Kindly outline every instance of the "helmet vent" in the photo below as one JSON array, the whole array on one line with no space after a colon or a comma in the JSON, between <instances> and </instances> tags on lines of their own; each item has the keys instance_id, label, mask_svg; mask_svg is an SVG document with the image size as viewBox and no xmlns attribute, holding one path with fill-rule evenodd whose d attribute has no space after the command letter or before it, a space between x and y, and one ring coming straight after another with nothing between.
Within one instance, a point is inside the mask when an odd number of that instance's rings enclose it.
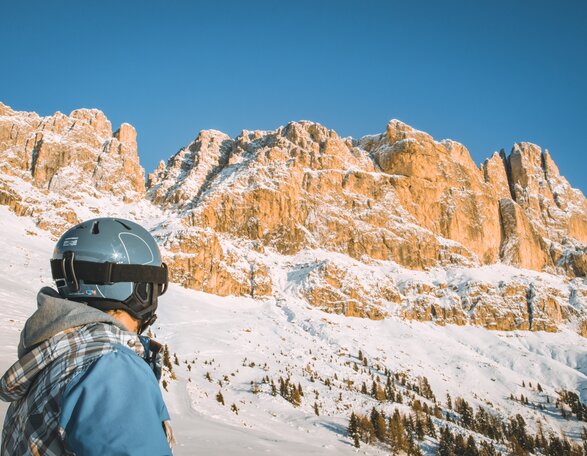
<instances>
[{"instance_id":1,"label":"helmet vent","mask_svg":"<svg viewBox=\"0 0 587 456\"><path fill-rule=\"evenodd\" d=\"M130 231L133 229L126 224L119 220L114 220L120 224L125 228Z\"/></svg>"},{"instance_id":2,"label":"helmet vent","mask_svg":"<svg viewBox=\"0 0 587 456\"><path fill-rule=\"evenodd\" d=\"M92 228L91 233L94 234L94 235L99 234L99 221L95 221L92 226Z\"/></svg>"}]
</instances>

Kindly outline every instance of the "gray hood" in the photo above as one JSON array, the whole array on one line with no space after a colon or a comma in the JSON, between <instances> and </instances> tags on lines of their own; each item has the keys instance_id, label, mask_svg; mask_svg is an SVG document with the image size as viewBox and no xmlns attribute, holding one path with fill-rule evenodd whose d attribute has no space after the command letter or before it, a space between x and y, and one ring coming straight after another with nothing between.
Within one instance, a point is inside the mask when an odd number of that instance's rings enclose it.
<instances>
[{"instance_id":1,"label":"gray hood","mask_svg":"<svg viewBox=\"0 0 587 456\"><path fill-rule=\"evenodd\" d=\"M61 298L57 291L48 287L40 289L37 298L38 309L26 322L21 334L18 350L18 358L20 359L29 352L32 348L62 331L75 327L96 322L110 323L127 332L126 326L108 314L85 304Z\"/></svg>"}]
</instances>

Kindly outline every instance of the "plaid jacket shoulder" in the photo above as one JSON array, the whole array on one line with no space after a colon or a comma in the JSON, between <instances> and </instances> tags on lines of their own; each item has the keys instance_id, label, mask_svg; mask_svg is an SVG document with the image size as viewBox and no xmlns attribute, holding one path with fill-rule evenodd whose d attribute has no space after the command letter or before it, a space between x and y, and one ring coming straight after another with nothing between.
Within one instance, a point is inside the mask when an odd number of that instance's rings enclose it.
<instances>
[{"instance_id":1,"label":"plaid jacket shoulder","mask_svg":"<svg viewBox=\"0 0 587 456\"><path fill-rule=\"evenodd\" d=\"M101 356L116 350L116 346L121 344L133 348L140 356L144 354L138 336L123 331L112 325L104 323L94 323L60 333L35 348L11 367L0 381L0 396L3 400L12 401L6 415L2 435L1 456L27 455L60 456L74 454L67 450L64 444L63 430L59 428L60 408L61 398L65 389L72 379L86 371Z\"/></svg>"}]
</instances>

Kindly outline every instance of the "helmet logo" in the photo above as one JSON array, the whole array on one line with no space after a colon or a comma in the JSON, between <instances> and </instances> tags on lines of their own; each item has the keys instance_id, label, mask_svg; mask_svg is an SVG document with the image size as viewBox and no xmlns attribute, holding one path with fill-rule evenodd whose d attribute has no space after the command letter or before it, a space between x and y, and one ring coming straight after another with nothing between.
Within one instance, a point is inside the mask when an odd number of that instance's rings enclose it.
<instances>
[{"instance_id":1,"label":"helmet logo","mask_svg":"<svg viewBox=\"0 0 587 456\"><path fill-rule=\"evenodd\" d=\"M69 237L71 238L66 238L63 243L63 247L76 246L78 242L79 237Z\"/></svg>"}]
</instances>

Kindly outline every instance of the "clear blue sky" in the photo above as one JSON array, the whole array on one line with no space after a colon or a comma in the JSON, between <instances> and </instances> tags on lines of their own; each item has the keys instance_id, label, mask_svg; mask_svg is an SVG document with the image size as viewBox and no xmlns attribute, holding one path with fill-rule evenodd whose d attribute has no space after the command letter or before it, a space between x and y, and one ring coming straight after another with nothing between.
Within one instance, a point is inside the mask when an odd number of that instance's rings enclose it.
<instances>
[{"instance_id":1,"label":"clear blue sky","mask_svg":"<svg viewBox=\"0 0 587 456\"><path fill-rule=\"evenodd\" d=\"M477 164L501 147L508 151L515 141L531 141L549 149L562 171L574 187L587 191L587 88L587 2L583 1L355 1L269 1L265 2L111 1L55 1L3 2L1 19L0 100L18 110L32 110L44 115L93 106L104 111L115 126L128 121L138 129L141 160L148 173L196 136L199 130L213 128L235 136L243 129L273 129L292 120L307 119L317 121L345 136L355 137L384 131L388 119L397 118L440 139L449 137L466 144Z\"/></svg>"}]
</instances>

